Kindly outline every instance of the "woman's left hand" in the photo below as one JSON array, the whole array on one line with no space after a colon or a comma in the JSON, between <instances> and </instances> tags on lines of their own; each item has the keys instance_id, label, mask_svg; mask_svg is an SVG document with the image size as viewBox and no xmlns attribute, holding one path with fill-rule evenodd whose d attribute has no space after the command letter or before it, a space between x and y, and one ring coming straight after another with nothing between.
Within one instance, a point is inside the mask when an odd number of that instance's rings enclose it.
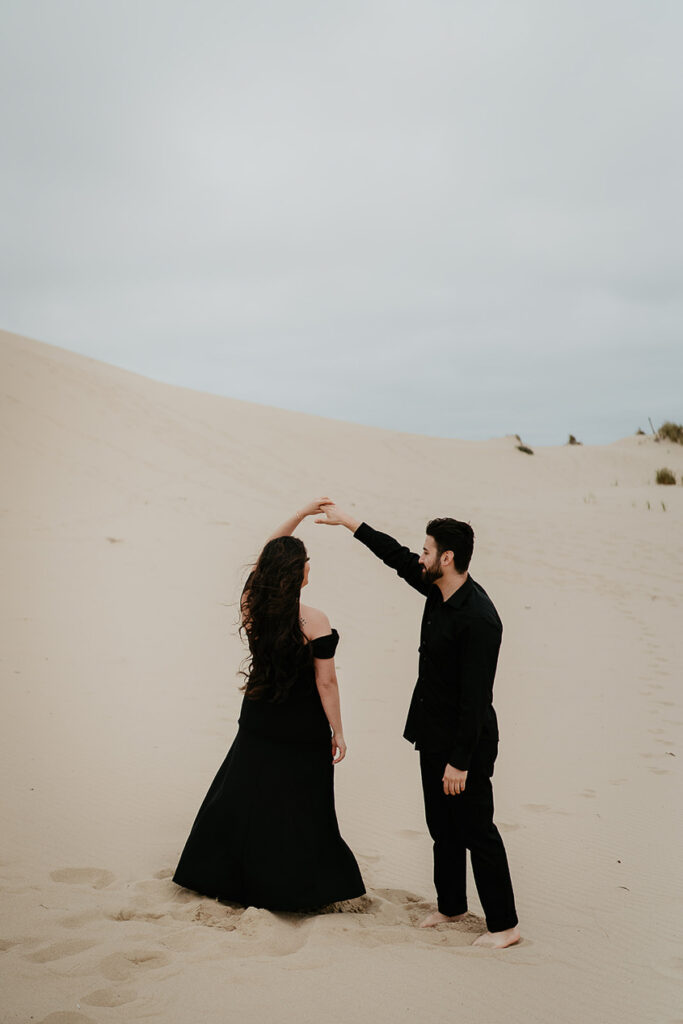
<instances>
[{"instance_id":1,"label":"woman's left hand","mask_svg":"<svg viewBox=\"0 0 683 1024\"><path fill-rule=\"evenodd\" d=\"M347 747L342 733L336 733L331 737L333 764L336 764L343 760L347 751Z\"/></svg>"},{"instance_id":2,"label":"woman's left hand","mask_svg":"<svg viewBox=\"0 0 683 1024\"><path fill-rule=\"evenodd\" d=\"M300 508L297 514L302 518L312 515L322 514L324 511L324 505L332 503L330 497L322 497L309 502Z\"/></svg>"}]
</instances>

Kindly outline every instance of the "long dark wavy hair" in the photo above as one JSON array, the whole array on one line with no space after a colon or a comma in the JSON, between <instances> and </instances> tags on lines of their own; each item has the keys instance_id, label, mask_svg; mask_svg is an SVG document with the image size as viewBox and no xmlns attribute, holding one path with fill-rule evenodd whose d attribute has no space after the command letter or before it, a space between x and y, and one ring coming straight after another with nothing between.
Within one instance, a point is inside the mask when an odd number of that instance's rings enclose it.
<instances>
[{"instance_id":1,"label":"long dark wavy hair","mask_svg":"<svg viewBox=\"0 0 683 1024\"><path fill-rule=\"evenodd\" d=\"M264 547L243 591L240 635L248 641L249 653L240 670L246 681L241 688L249 699L265 699L275 702L285 700L298 677L312 664L311 651L302 630L300 620L300 592L303 581L305 564L308 558L305 546L300 539L290 536L282 536L269 541Z\"/></svg>"}]
</instances>

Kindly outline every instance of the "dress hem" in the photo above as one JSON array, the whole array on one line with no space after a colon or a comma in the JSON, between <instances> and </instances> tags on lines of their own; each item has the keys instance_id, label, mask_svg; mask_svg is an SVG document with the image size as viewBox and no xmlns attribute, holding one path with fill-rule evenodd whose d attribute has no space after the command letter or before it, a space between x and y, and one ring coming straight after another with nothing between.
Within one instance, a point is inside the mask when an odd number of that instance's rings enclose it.
<instances>
[{"instance_id":1,"label":"dress hem","mask_svg":"<svg viewBox=\"0 0 683 1024\"><path fill-rule=\"evenodd\" d=\"M305 913L314 911L332 904L358 898L366 894L367 890L363 887L361 891L343 895L339 895L311 904L293 906L289 905L267 905L248 901L226 893L213 893L205 892L195 889L191 886L179 881L174 876L172 880L178 886L189 890L207 898L237 904L245 908L252 907L259 909L264 909L274 912Z\"/></svg>"}]
</instances>

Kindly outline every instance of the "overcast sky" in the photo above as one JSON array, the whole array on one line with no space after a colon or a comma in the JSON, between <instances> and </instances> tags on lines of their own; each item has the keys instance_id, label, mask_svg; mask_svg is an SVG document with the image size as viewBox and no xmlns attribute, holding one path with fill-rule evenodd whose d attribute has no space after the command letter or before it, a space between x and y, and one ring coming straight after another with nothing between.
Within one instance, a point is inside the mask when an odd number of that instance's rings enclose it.
<instances>
[{"instance_id":1,"label":"overcast sky","mask_svg":"<svg viewBox=\"0 0 683 1024\"><path fill-rule=\"evenodd\" d=\"M682 97L683 4L678 0L413 0L184 0L0 0L0 214L0 326L164 380L249 400L404 430L472 439L519 432L528 443L563 443L570 431L588 443L608 442L668 418L683 420Z\"/></svg>"}]
</instances>

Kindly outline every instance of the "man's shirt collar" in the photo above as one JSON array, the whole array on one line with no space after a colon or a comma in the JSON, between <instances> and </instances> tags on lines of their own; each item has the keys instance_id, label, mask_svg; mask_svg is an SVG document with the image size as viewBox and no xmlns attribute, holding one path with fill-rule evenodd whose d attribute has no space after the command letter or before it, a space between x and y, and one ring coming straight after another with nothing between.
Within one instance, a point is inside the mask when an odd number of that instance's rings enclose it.
<instances>
[{"instance_id":1,"label":"man's shirt collar","mask_svg":"<svg viewBox=\"0 0 683 1024\"><path fill-rule=\"evenodd\" d=\"M474 583L468 572L467 579L448 599L444 601L441 590L436 583L432 583L431 590L432 598L449 607L456 610L462 605L473 588Z\"/></svg>"}]
</instances>

